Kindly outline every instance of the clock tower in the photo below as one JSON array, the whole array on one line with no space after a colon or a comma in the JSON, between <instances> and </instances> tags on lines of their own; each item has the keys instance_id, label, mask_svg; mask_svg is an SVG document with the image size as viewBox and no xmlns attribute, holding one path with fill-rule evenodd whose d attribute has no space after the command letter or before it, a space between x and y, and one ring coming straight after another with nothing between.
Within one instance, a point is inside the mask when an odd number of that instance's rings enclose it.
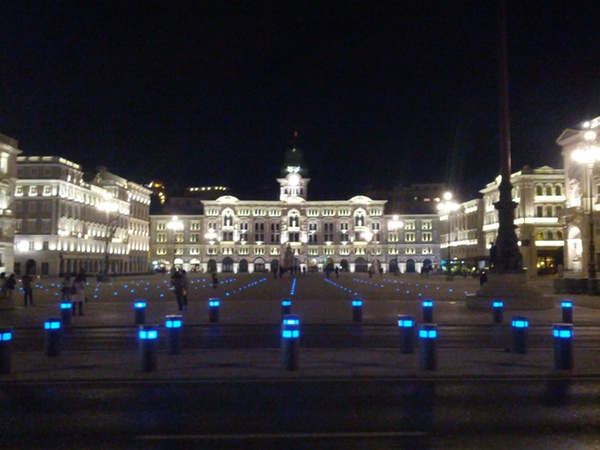
<instances>
[{"instance_id":1,"label":"clock tower","mask_svg":"<svg viewBox=\"0 0 600 450\"><path fill-rule=\"evenodd\" d=\"M282 173L283 177L277 179L280 185L280 200L288 202L301 202L307 200L307 186L311 179L303 177L306 171L301 150L298 149L294 147L286 152L286 156ZM297 139L297 132L293 135Z\"/></svg>"}]
</instances>

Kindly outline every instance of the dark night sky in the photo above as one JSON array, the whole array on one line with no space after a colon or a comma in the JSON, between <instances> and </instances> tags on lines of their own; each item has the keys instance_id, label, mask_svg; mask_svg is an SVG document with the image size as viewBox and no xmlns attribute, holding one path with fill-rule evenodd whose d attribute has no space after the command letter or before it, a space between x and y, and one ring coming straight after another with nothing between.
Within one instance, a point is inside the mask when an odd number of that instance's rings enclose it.
<instances>
[{"instance_id":1,"label":"dark night sky","mask_svg":"<svg viewBox=\"0 0 600 450\"><path fill-rule=\"evenodd\" d=\"M90 169L103 164L113 172L141 183L160 178L172 187L215 184L229 185L240 199L277 199L277 178L295 129L310 173L310 199L348 199L370 185L382 187L423 182L449 182L465 201L499 173L498 139L497 6L495 1L396 1L392 2L284 1L54 1L4 0L0 12L0 132L17 139L25 155L62 155ZM564 128L600 115L600 6L590 1L508 0L508 21L513 172L525 165L562 167L562 157L555 141Z\"/></svg>"}]
</instances>

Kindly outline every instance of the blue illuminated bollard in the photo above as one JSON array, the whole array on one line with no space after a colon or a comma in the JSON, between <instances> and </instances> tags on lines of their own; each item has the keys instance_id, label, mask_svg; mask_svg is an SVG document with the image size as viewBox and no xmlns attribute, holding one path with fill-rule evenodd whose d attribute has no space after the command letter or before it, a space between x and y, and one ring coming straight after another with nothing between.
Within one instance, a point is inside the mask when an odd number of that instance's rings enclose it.
<instances>
[{"instance_id":1,"label":"blue illuminated bollard","mask_svg":"<svg viewBox=\"0 0 600 450\"><path fill-rule=\"evenodd\" d=\"M502 301L493 301L492 305L493 313L493 323L498 324L504 323L503 322L503 311L504 307Z\"/></svg>"},{"instance_id":2,"label":"blue illuminated bollard","mask_svg":"<svg viewBox=\"0 0 600 450\"><path fill-rule=\"evenodd\" d=\"M405 354L409 354L414 353L415 322L412 316L403 316L399 315L398 318L398 325L400 333L400 346L401 352Z\"/></svg>"},{"instance_id":3,"label":"blue illuminated bollard","mask_svg":"<svg viewBox=\"0 0 600 450\"><path fill-rule=\"evenodd\" d=\"M137 325L141 325L145 324L146 314L146 302L142 301L138 301L134 303L135 315L135 324Z\"/></svg>"},{"instance_id":4,"label":"blue illuminated bollard","mask_svg":"<svg viewBox=\"0 0 600 450\"><path fill-rule=\"evenodd\" d=\"M6 327L4 328L0 328L0 374L7 374L11 372L12 360L12 349L13 327Z\"/></svg>"},{"instance_id":5,"label":"blue illuminated bollard","mask_svg":"<svg viewBox=\"0 0 600 450\"><path fill-rule=\"evenodd\" d=\"M432 323L433 321L433 301L429 300L426 300L422 302L423 323Z\"/></svg>"},{"instance_id":6,"label":"blue illuminated bollard","mask_svg":"<svg viewBox=\"0 0 600 450\"><path fill-rule=\"evenodd\" d=\"M568 370L572 369L574 360L573 357L573 324L553 324L554 348L554 365L555 369Z\"/></svg>"},{"instance_id":7,"label":"blue illuminated bollard","mask_svg":"<svg viewBox=\"0 0 600 450\"><path fill-rule=\"evenodd\" d=\"M527 353L528 345L528 329L529 325L528 321L526 317L520 317L516 316L512 318L512 352L517 353L523 354Z\"/></svg>"},{"instance_id":8,"label":"blue illuminated bollard","mask_svg":"<svg viewBox=\"0 0 600 450\"><path fill-rule=\"evenodd\" d=\"M57 318L49 318L44 324L45 331L45 335L44 348L46 355L51 356L56 356L60 355L61 349L61 320Z\"/></svg>"},{"instance_id":9,"label":"blue illuminated bollard","mask_svg":"<svg viewBox=\"0 0 600 450\"><path fill-rule=\"evenodd\" d=\"M148 372L155 371L157 368L158 333L158 325L140 325L138 329L138 341L139 339L138 356L139 368L141 371Z\"/></svg>"},{"instance_id":10,"label":"blue illuminated bollard","mask_svg":"<svg viewBox=\"0 0 600 450\"><path fill-rule=\"evenodd\" d=\"M66 326L70 326L71 324L72 312L72 303L70 302L63 302L60 304L61 314L61 320L63 325Z\"/></svg>"},{"instance_id":11,"label":"blue illuminated bollard","mask_svg":"<svg viewBox=\"0 0 600 450\"><path fill-rule=\"evenodd\" d=\"M419 340L419 354L420 368L423 370L437 370L437 324L421 324L418 332Z\"/></svg>"},{"instance_id":12,"label":"blue illuminated bollard","mask_svg":"<svg viewBox=\"0 0 600 450\"><path fill-rule=\"evenodd\" d=\"M362 321L362 317L363 301L359 299L356 299L352 301L352 321L355 323L361 323Z\"/></svg>"},{"instance_id":13,"label":"blue illuminated bollard","mask_svg":"<svg viewBox=\"0 0 600 450\"><path fill-rule=\"evenodd\" d=\"M281 303L281 316L282 320L285 315L290 315L291 313L291 307L292 303L290 299L283 299Z\"/></svg>"},{"instance_id":14,"label":"blue illuminated bollard","mask_svg":"<svg viewBox=\"0 0 600 450\"><path fill-rule=\"evenodd\" d=\"M182 315L167 315L165 322L165 326L167 333L167 353L171 355L177 354L181 354L182 342Z\"/></svg>"},{"instance_id":15,"label":"blue illuminated bollard","mask_svg":"<svg viewBox=\"0 0 600 450\"><path fill-rule=\"evenodd\" d=\"M212 323L217 323L219 320L219 318L220 300L215 298L211 298L210 300L209 298L209 322Z\"/></svg>"},{"instance_id":16,"label":"blue illuminated bollard","mask_svg":"<svg viewBox=\"0 0 600 450\"><path fill-rule=\"evenodd\" d=\"M289 370L294 370L298 368L299 351L300 323L298 317L290 315L286 315L282 321L281 330L281 339L282 361L284 369Z\"/></svg>"},{"instance_id":17,"label":"blue illuminated bollard","mask_svg":"<svg viewBox=\"0 0 600 450\"><path fill-rule=\"evenodd\" d=\"M562 322L570 324L573 323L573 305L571 301L566 300L562 302Z\"/></svg>"}]
</instances>

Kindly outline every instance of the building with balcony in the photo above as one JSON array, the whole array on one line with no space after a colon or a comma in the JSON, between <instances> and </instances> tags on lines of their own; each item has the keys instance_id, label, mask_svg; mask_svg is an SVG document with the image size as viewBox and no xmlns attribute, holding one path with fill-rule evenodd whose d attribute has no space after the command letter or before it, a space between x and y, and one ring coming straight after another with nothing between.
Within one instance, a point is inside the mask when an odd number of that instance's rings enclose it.
<instances>
[{"instance_id":1,"label":"building with balcony","mask_svg":"<svg viewBox=\"0 0 600 450\"><path fill-rule=\"evenodd\" d=\"M590 278L595 278L598 265L598 239L600 232L600 216L598 212L600 208L600 135L600 117L590 120L564 130L556 142L561 146L564 164L565 202L565 208L561 211L560 218L565 230L566 243L564 253L564 260L565 270L578 274L586 275Z\"/></svg>"},{"instance_id":2,"label":"building with balcony","mask_svg":"<svg viewBox=\"0 0 600 450\"><path fill-rule=\"evenodd\" d=\"M13 200L17 182L17 157L22 152L18 148L18 142L10 137L0 134L0 272L12 272L14 269L14 238L16 221L13 208Z\"/></svg>"},{"instance_id":3,"label":"building with balcony","mask_svg":"<svg viewBox=\"0 0 600 450\"><path fill-rule=\"evenodd\" d=\"M564 245L563 225L557 217L561 214L565 204L565 192L564 171L546 166L534 169L526 166L521 170L511 175L511 183L513 187L512 198L515 203L515 218L514 222L523 260L523 267L528 269L530 275L555 273L562 262L562 253ZM480 191L483 196L479 204L466 202L456 214L459 216L470 211L473 216L467 223L474 223L477 213L482 221L480 228L481 232L480 240L474 253L478 253L479 266L482 265L483 255L487 254L487 266L491 249L496 241L499 226L498 211L494 204L499 201L499 185L502 178L499 177ZM458 233L462 232L474 237L476 230L471 225L457 227ZM476 212L478 208L482 208L482 212ZM442 241L448 239L443 237Z\"/></svg>"},{"instance_id":4,"label":"building with balcony","mask_svg":"<svg viewBox=\"0 0 600 450\"><path fill-rule=\"evenodd\" d=\"M279 200L243 200L231 195L224 195L212 200L201 200L202 211L165 209L165 213L151 215L151 259L155 270L170 270L178 267L190 271L243 272L277 271L281 268L296 270L318 271L336 267L347 272L366 272L371 266L375 271L416 272L439 264L438 214L385 214L386 200L374 200L366 196L355 196L347 200L331 201L309 201L308 190L310 179L306 177L301 154L298 149L290 149L286 155L282 176L277 179L279 186Z\"/></svg>"},{"instance_id":5,"label":"building with balcony","mask_svg":"<svg viewBox=\"0 0 600 450\"><path fill-rule=\"evenodd\" d=\"M75 273L82 270L88 273L139 273L148 271L150 189L110 173L104 167L87 179L79 165L63 158L54 156L18 156L17 161L17 176L14 205L16 221L14 273L24 273L27 262L34 261L36 274L57 276L66 273Z\"/></svg>"}]
</instances>

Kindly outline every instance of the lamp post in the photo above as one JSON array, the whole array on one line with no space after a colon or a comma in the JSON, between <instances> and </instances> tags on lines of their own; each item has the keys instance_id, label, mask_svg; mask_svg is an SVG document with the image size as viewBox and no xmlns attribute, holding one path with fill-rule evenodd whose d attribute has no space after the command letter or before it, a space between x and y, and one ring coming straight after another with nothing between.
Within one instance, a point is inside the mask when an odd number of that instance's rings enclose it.
<instances>
[{"instance_id":1,"label":"lamp post","mask_svg":"<svg viewBox=\"0 0 600 450\"><path fill-rule=\"evenodd\" d=\"M374 235L371 231L367 230L361 233L361 237L366 241L365 249L365 253L367 257L367 268L369 271L369 253L368 255L369 248L369 244Z\"/></svg>"},{"instance_id":2,"label":"lamp post","mask_svg":"<svg viewBox=\"0 0 600 450\"><path fill-rule=\"evenodd\" d=\"M99 277L100 281L106 282L110 280L109 268L110 264L109 255L109 244L113 237L115 232L113 225L122 214L118 214L116 218L111 221L111 213L119 210L119 206L113 199L111 194L105 196L104 200L96 205L97 209L106 212L106 229L105 238L104 261L104 267L103 274Z\"/></svg>"},{"instance_id":3,"label":"lamp post","mask_svg":"<svg viewBox=\"0 0 600 450\"><path fill-rule=\"evenodd\" d=\"M184 227L184 224L179 220L178 216L173 216L170 221L170 222L167 223L166 227L174 232L178 231L182 231ZM174 235L173 244L173 270L175 267L175 253L177 241L176 237Z\"/></svg>"},{"instance_id":4,"label":"lamp post","mask_svg":"<svg viewBox=\"0 0 600 450\"><path fill-rule=\"evenodd\" d=\"M217 239L218 235L215 229L211 228L209 228L207 233L204 236L205 238L209 243L210 248L211 250L213 245ZM212 256L212 251L210 251L209 254L209 261L211 260L210 256ZM208 262L207 265L207 271L210 271L208 266ZM215 268L214 267L216 273L216 266Z\"/></svg>"},{"instance_id":5,"label":"lamp post","mask_svg":"<svg viewBox=\"0 0 600 450\"><path fill-rule=\"evenodd\" d=\"M446 241L447 247L447 269L448 273L446 278L449 282L453 280L453 275L451 269L451 231L450 218L451 212L456 211L459 207L457 203L452 200L453 196L451 192L446 192L443 196L443 200L438 205L438 210L440 213L440 221L446 221L446 227L447 237Z\"/></svg>"},{"instance_id":6,"label":"lamp post","mask_svg":"<svg viewBox=\"0 0 600 450\"><path fill-rule=\"evenodd\" d=\"M595 293L596 263L596 256L594 230L594 202L593 174L594 164L600 160L600 146L594 144L596 137L596 132L589 130L584 133L584 139L588 144L573 151L571 156L574 161L585 165L587 169L586 173L587 179L587 192L589 199L588 232L588 287L590 295Z\"/></svg>"},{"instance_id":7,"label":"lamp post","mask_svg":"<svg viewBox=\"0 0 600 450\"><path fill-rule=\"evenodd\" d=\"M403 222L399 220L399 215L393 215L393 220L389 221L388 225L388 229L396 233L400 229L404 226ZM395 274L398 275L399 271L398 245L399 237L397 233L395 236L395 247L396 267Z\"/></svg>"}]
</instances>

